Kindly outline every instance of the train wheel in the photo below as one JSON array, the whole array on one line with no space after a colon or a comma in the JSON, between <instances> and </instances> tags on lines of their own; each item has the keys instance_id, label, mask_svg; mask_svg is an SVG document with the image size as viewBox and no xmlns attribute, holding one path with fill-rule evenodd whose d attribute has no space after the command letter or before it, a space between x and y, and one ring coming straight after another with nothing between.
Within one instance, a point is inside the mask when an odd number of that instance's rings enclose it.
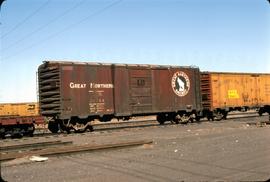
<instances>
[{"instance_id":1,"label":"train wheel","mask_svg":"<svg viewBox=\"0 0 270 182\"><path fill-rule=\"evenodd\" d=\"M213 112L212 111L208 111L206 114L207 120L210 121L212 120L213 122L214 120Z\"/></svg>"},{"instance_id":2,"label":"train wheel","mask_svg":"<svg viewBox=\"0 0 270 182\"><path fill-rule=\"evenodd\" d=\"M125 118L124 116L122 120L127 121L130 119L130 116L125 116Z\"/></svg>"},{"instance_id":3,"label":"train wheel","mask_svg":"<svg viewBox=\"0 0 270 182\"><path fill-rule=\"evenodd\" d=\"M181 123L179 122L180 120L180 115L178 113L173 119L173 123L177 124Z\"/></svg>"},{"instance_id":4,"label":"train wheel","mask_svg":"<svg viewBox=\"0 0 270 182\"><path fill-rule=\"evenodd\" d=\"M18 128L16 127L14 128L13 129L11 134L11 138L22 138L23 137L22 130L19 126Z\"/></svg>"},{"instance_id":5,"label":"train wheel","mask_svg":"<svg viewBox=\"0 0 270 182\"><path fill-rule=\"evenodd\" d=\"M61 121L59 121L59 126L60 130L62 133L65 132L68 134L70 133L71 128L66 125Z\"/></svg>"},{"instance_id":6,"label":"train wheel","mask_svg":"<svg viewBox=\"0 0 270 182\"><path fill-rule=\"evenodd\" d=\"M161 126L162 125L165 123L166 119L167 118L163 115L157 115L156 121L157 120Z\"/></svg>"},{"instance_id":7,"label":"train wheel","mask_svg":"<svg viewBox=\"0 0 270 182\"><path fill-rule=\"evenodd\" d=\"M200 122L201 117L197 115L196 114L195 119L197 122Z\"/></svg>"},{"instance_id":8,"label":"train wheel","mask_svg":"<svg viewBox=\"0 0 270 182\"><path fill-rule=\"evenodd\" d=\"M3 139L5 139L5 137L6 139L5 134L0 134L0 138Z\"/></svg>"},{"instance_id":9,"label":"train wheel","mask_svg":"<svg viewBox=\"0 0 270 182\"><path fill-rule=\"evenodd\" d=\"M222 120L224 116L225 115L221 112L219 111L215 113L215 120L218 121Z\"/></svg>"},{"instance_id":10,"label":"train wheel","mask_svg":"<svg viewBox=\"0 0 270 182\"><path fill-rule=\"evenodd\" d=\"M223 115L223 119L226 120L227 118L228 112L226 111L224 111Z\"/></svg>"},{"instance_id":11,"label":"train wheel","mask_svg":"<svg viewBox=\"0 0 270 182\"><path fill-rule=\"evenodd\" d=\"M0 138L5 139L5 129L6 128L2 127L0 129Z\"/></svg>"},{"instance_id":12,"label":"train wheel","mask_svg":"<svg viewBox=\"0 0 270 182\"><path fill-rule=\"evenodd\" d=\"M49 122L48 125L48 129L53 133L57 133L59 130L59 124L56 122Z\"/></svg>"},{"instance_id":13,"label":"train wheel","mask_svg":"<svg viewBox=\"0 0 270 182\"><path fill-rule=\"evenodd\" d=\"M90 132L94 131L93 126L92 125L88 125L86 128L86 130L89 130Z\"/></svg>"},{"instance_id":14,"label":"train wheel","mask_svg":"<svg viewBox=\"0 0 270 182\"><path fill-rule=\"evenodd\" d=\"M262 116L264 112L264 109L262 108L260 108L258 112L259 116Z\"/></svg>"},{"instance_id":15,"label":"train wheel","mask_svg":"<svg viewBox=\"0 0 270 182\"><path fill-rule=\"evenodd\" d=\"M28 136L33 137L33 134L35 130L35 128L34 124L32 124L28 126L27 131L27 135L30 135Z\"/></svg>"},{"instance_id":16,"label":"train wheel","mask_svg":"<svg viewBox=\"0 0 270 182\"><path fill-rule=\"evenodd\" d=\"M5 133L0 133L0 137L1 139L5 139L6 137L5 138Z\"/></svg>"}]
</instances>

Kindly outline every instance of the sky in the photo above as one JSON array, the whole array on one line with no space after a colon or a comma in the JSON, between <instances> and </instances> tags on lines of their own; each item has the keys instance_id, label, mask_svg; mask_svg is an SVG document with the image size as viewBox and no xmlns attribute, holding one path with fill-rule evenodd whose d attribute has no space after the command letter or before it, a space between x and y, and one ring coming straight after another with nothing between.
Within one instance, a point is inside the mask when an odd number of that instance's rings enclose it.
<instances>
[{"instance_id":1,"label":"sky","mask_svg":"<svg viewBox=\"0 0 270 182\"><path fill-rule=\"evenodd\" d=\"M173 65L186 66L197 66L203 71L241 72L270 73L270 5L267 0L29 0L25 1L19 0L5 0L1 7L0 28L1 37L0 48L0 103L37 101L37 79L36 74L38 66L45 60L77 61L90 62Z\"/></svg>"}]
</instances>

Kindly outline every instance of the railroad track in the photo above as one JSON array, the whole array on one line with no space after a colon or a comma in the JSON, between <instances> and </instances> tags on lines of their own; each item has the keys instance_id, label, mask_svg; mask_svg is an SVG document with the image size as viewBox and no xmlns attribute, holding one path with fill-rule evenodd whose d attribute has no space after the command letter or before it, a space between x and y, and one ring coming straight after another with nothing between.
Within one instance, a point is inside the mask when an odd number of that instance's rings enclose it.
<instances>
[{"instance_id":1,"label":"railroad track","mask_svg":"<svg viewBox=\"0 0 270 182\"><path fill-rule=\"evenodd\" d=\"M18 149L22 148L22 146L10 146L15 151L8 151L1 153L0 157L0 161L6 161L24 157L29 156L36 156L34 155L42 156L63 155L72 154L82 152L86 152L100 150L116 149L129 147L133 147L146 144L152 144L153 140L132 140L134 141L129 141L114 143L96 145L98 144L73 145L65 146L59 146L59 142L58 141L58 146L55 147L41 148L38 150L28 150L20 152L18 152ZM37 145L37 143L33 143L32 146ZM44 141L43 144L44 146Z\"/></svg>"},{"instance_id":2,"label":"railroad track","mask_svg":"<svg viewBox=\"0 0 270 182\"><path fill-rule=\"evenodd\" d=\"M40 137L42 138L46 137L51 140L52 138L55 139L54 136L59 140L40 142L21 144L13 143L13 145L8 145L8 140L2 142L0 150L1 154L0 161L4 161L22 157L24 156L39 155L46 156L64 154L72 153L83 152L94 150L100 150L114 148L128 147L150 143L152 142L148 140L140 141L132 141L121 143L108 144L100 145L90 145L92 144L84 145L72 145L72 141L65 141L65 142L58 139L65 136L79 135L74 133L68 134L70 135L61 133L60 134L44 133L38 137L37 134L34 138L38 139ZM94 125L95 131L93 134L96 132L109 132L112 130L117 130L133 128L151 127L152 126L169 127L173 124L168 122L161 126L156 120L140 120L138 121L128 121L116 123L96 124ZM259 117L258 115L250 114L248 115L242 115L240 116L232 115L228 117L228 120L243 118ZM23 139L17 139L15 140L33 141L33 138L25 138ZM85 133L81 133L79 134L85 135ZM217 123L221 121L215 121ZM201 121L204 122L205 120Z\"/></svg>"},{"instance_id":3,"label":"railroad track","mask_svg":"<svg viewBox=\"0 0 270 182\"><path fill-rule=\"evenodd\" d=\"M165 126L174 125L174 123L168 122L167 121L164 125L160 125L156 120L152 119L146 119L144 120L125 121L117 122L103 123L93 124L93 127L94 131L100 132L104 131L113 130L127 129L132 128L140 128L158 126ZM233 113L233 114L228 116L227 120L229 120L245 118L253 118L260 117L257 113L253 112L251 113L244 113L246 114L240 113ZM34 135L37 136L52 136L57 135L59 134L54 134L47 131L47 133L41 133ZM200 121L202 122L206 122L208 120L204 119ZM220 121L213 121L216 122L222 122ZM226 120L222 120L225 121L227 121Z\"/></svg>"},{"instance_id":4,"label":"railroad track","mask_svg":"<svg viewBox=\"0 0 270 182\"><path fill-rule=\"evenodd\" d=\"M117 130L135 128L141 128L157 126L161 126L165 127L167 126L174 125L174 123L168 122L167 121L164 125L160 125L156 120L152 119L146 119L142 120L124 121L119 122L115 122L101 123L93 124L93 127L94 131L99 132ZM257 112L249 112L247 113L233 113L228 115L227 120L241 119L244 118L253 118L260 117ZM55 134L50 132L46 129L41 129L43 130L40 130L34 134L34 137L42 137L59 136L68 135L64 133L59 133ZM206 122L207 120L202 118L201 122ZM213 121L216 122L226 122L226 120L221 120L223 121Z\"/></svg>"},{"instance_id":5,"label":"railroad track","mask_svg":"<svg viewBox=\"0 0 270 182\"><path fill-rule=\"evenodd\" d=\"M0 147L0 153L4 153L15 152L27 151L36 150L40 150L47 147L62 146L66 145L70 145L74 142L70 141L66 141L54 140L56 141L52 141L36 142L22 144L4 145Z\"/></svg>"}]
</instances>

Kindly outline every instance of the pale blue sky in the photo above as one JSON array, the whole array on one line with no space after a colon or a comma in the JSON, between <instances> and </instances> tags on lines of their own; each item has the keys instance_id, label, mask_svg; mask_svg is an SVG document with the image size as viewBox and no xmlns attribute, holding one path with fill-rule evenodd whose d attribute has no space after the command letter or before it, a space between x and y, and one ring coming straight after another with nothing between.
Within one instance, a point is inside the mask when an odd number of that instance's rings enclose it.
<instances>
[{"instance_id":1,"label":"pale blue sky","mask_svg":"<svg viewBox=\"0 0 270 182\"><path fill-rule=\"evenodd\" d=\"M88 61L114 63L130 63L184 65L185 66L196 65L203 71L257 72L264 73L270 73L270 4L265 0L124 0L120 1L106 0L7 0L2 4L1 15L1 28L0 93L0 102L15 102L36 101L36 75L37 67L45 60L63 60Z\"/></svg>"}]
</instances>

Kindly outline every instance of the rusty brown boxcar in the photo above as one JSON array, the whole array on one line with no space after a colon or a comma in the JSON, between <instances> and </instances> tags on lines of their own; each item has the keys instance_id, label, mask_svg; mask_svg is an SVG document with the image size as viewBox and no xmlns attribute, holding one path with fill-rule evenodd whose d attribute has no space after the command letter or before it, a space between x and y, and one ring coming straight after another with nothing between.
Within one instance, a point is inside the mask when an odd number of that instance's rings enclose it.
<instances>
[{"instance_id":1,"label":"rusty brown boxcar","mask_svg":"<svg viewBox=\"0 0 270 182\"><path fill-rule=\"evenodd\" d=\"M234 110L246 110L252 108L258 109L260 115L264 112L270 113L270 74L240 73L211 72L202 72L201 75L202 103L203 101L204 112L208 119L215 119L219 120L226 117L228 112Z\"/></svg>"},{"instance_id":2,"label":"rusty brown boxcar","mask_svg":"<svg viewBox=\"0 0 270 182\"><path fill-rule=\"evenodd\" d=\"M200 73L199 68L191 67L162 66L152 65L105 64L98 63L59 62L46 61L38 68L39 86L39 98L41 113L42 115L50 118L49 129L53 132L57 132L59 128L68 131L71 129L78 130L84 130L89 126L91 121L95 119L102 121L109 121L113 118L129 119L132 116L157 115L157 119L162 125L166 120L171 120L175 122L185 122L197 117L197 112L202 109L201 101L200 82Z\"/></svg>"}]
</instances>

